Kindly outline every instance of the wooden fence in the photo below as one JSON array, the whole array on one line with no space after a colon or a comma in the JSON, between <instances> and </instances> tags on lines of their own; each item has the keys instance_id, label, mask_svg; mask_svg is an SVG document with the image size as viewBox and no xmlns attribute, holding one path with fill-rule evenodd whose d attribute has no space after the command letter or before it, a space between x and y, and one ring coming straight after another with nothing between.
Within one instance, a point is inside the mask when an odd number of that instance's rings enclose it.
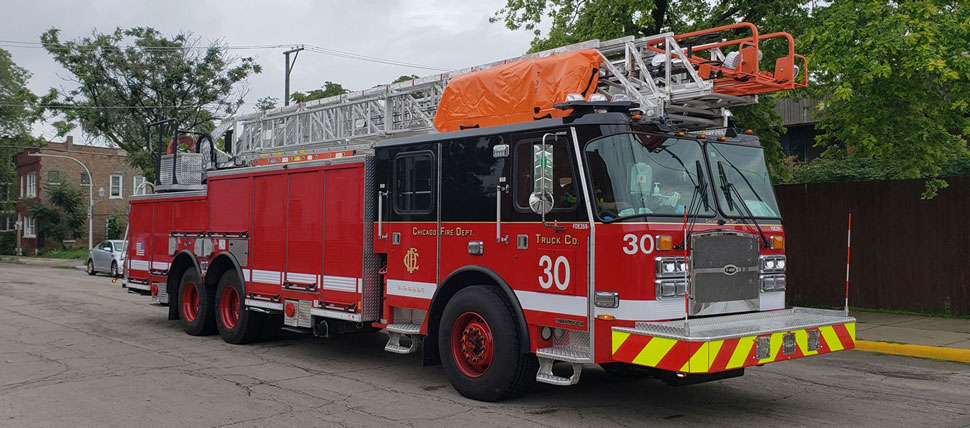
<instances>
[{"instance_id":1,"label":"wooden fence","mask_svg":"<svg viewBox=\"0 0 970 428\"><path fill-rule=\"evenodd\" d=\"M970 311L970 177L947 178L949 186L931 200L919 199L926 186L922 180L840 183L820 183L776 186L775 190L782 213L786 232L786 251L788 264L787 299L789 304L842 307L844 296L847 215L850 210L853 214L851 280L849 304L858 307L968 315Z\"/></svg>"}]
</instances>

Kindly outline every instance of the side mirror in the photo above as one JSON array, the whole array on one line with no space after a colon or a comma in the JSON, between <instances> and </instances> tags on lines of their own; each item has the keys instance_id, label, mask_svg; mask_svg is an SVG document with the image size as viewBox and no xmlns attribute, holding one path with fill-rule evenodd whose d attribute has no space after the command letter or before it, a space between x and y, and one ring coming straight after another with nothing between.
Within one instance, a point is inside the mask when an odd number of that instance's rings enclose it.
<instances>
[{"instance_id":1,"label":"side mirror","mask_svg":"<svg viewBox=\"0 0 970 428\"><path fill-rule=\"evenodd\" d=\"M533 192L529 198L529 205L533 212L542 215L546 214L552 210L554 203L554 201L551 193Z\"/></svg>"},{"instance_id":2,"label":"side mirror","mask_svg":"<svg viewBox=\"0 0 970 428\"><path fill-rule=\"evenodd\" d=\"M554 204L553 193L553 151L552 146L546 144L545 137L552 134L546 134L543 138L542 145L533 145L533 175L534 179L533 190L529 198L529 203L531 210L537 214L544 215L552 210Z\"/></svg>"}]
</instances>

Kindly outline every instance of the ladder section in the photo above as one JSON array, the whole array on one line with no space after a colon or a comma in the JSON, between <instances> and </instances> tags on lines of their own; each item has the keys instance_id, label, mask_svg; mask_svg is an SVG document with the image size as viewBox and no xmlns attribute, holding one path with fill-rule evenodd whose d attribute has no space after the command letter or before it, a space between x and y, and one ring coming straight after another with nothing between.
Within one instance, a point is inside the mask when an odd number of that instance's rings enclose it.
<instances>
[{"instance_id":1,"label":"ladder section","mask_svg":"<svg viewBox=\"0 0 970 428\"><path fill-rule=\"evenodd\" d=\"M686 130L694 130L726 126L727 107L756 103L758 93L795 88L796 70L792 70L795 57L790 37L785 32L759 36L755 27L748 22L681 35L666 33L642 38L626 37L605 41L593 40L545 51L393 84L385 85L263 112L240 116L221 123L214 136L230 129L235 137L231 155L238 164L251 164L260 157L338 150L368 149L379 140L391 136L403 136L436 132L433 123L442 94L450 79L460 74L486 69L516 61L585 49L596 49L603 56L597 92L609 96L624 95L639 104L643 119ZM758 42L768 38L785 38L789 41L789 56L780 58L774 74L758 70ZM728 41L720 38L722 33L748 28L753 32L750 37ZM724 50L737 49L725 55Z\"/></svg>"}]
</instances>

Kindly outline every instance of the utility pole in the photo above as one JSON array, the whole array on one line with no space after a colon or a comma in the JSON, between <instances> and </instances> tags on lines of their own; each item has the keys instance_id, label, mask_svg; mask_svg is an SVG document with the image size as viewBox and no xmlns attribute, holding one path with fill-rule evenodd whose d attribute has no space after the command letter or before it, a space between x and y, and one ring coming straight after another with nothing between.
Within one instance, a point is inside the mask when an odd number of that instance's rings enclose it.
<instances>
[{"instance_id":1,"label":"utility pole","mask_svg":"<svg viewBox=\"0 0 970 428\"><path fill-rule=\"evenodd\" d=\"M301 45L300 47L288 50L283 53L285 57L285 85L284 106L287 106L289 103L290 91L290 75L293 67L300 51L304 50L304 47ZM290 53L294 54L293 61L290 61Z\"/></svg>"}]
</instances>

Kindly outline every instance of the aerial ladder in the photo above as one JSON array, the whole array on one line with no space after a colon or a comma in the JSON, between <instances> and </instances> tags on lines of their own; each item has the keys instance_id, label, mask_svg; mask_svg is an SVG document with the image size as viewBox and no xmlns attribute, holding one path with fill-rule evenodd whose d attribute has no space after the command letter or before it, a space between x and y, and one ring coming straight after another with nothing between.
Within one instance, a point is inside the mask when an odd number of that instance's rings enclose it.
<instances>
[{"instance_id":1,"label":"aerial ladder","mask_svg":"<svg viewBox=\"0 0 970 428\"><path fill-rule=\"evenodd\" d=\"M804 56L795 53L792 36L781 32L761 34L752 23L743 22L684 34L665 33L637 38L630 36L605 41L593 40L458 70L380 86L307 102L224 119L209 136L201 134L194 153L179 154L170 144L169 153L159 156L160 180L158 191L189 189L202 186L206 169L256 165L365 151L382 139L435 132L434 119L446 87L455 76L534 58L544 58L563 53L593 49L603 57L594 96L635 102L643 121L689 132L729 126L729 108L756 103L758 94L801 88L807 84L807 62ZM774 71L761 70L762 42L773 39L787 42L787 49L775 62ZM220 137L227 143L225 153L212 146ZM178 141L182 134L176 129L172 141Z\"/></svg>"}]
</instances>

